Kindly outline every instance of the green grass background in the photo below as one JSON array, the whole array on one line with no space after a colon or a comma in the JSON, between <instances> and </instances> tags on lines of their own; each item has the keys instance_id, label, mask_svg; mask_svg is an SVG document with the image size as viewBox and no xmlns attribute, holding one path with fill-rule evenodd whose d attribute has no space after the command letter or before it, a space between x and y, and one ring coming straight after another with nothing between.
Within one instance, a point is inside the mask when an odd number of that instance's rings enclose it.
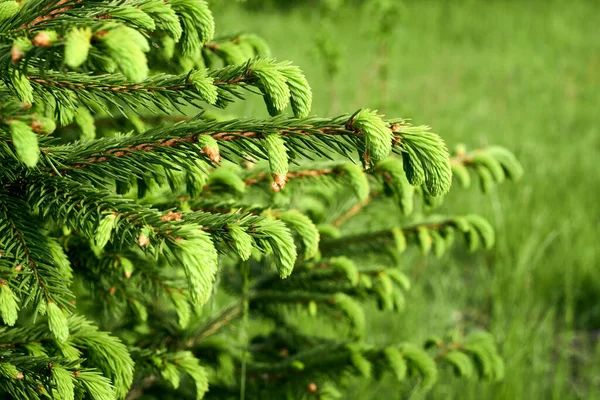
<instances>
[{"instance_id":1,"label":"green grass background","mask_svg":"<svg viewBox=\"0 0 600 400\"><path fill-rule=\"evenodd\" d=\"M414 287L408 295L406 311L399 315L371 315L368 340L377 343L409 339L417 341L452 328L487 327L496 337L506 363L506 378L497 384L464 381L445 374L428 398L487 399L600 399L600 360L594 338L600 330L600 275L598 245L600 177L599 160L600 144L600 2L591 1L406 1L389 44L390 75L383 92L372 69L378 53L376 43L367 32L377 21L353 8L343 10L335 19L333 40L341 54L342 69L334 85L327 76L321 59L315 56L315 40L321 18L313 8L251 11L230 4L216 12L219 34L253 31L266 39L278 60L292 60L305 71L315 94L313 112L321 116L353 111L360 107L377 108L390 117L408 117L418 124L429 124L452 146L459 142L475 148L492 142L513 149L523 164L527 174L520 183L505 183L495 192L484 196L476 187L466 193L456 188L446 201L449 209L458 214L473 211L488 217L498 231L496 249L481 255L462 255L437 261L426 257L408 268ZM356 381L350 398L371 399L403 398L411 396L386 379L380 382ZM266 115L259 103L236 110L248 115Z\"/></svg>"}]
</instances>

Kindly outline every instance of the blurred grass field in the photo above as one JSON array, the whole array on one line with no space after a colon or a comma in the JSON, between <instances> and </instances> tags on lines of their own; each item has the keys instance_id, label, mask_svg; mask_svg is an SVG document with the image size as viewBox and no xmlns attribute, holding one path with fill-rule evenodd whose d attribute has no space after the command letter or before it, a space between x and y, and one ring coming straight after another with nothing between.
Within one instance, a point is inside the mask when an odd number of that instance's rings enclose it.
<instances>
[{"instance_id":1,"label":"blurred grass field","mask_svg":"<svg viewBox=\"0 0 600 400\"><path fill-rule=\"evenodd\" d=\"M221 8L216 16L222 34L248 30L266 38L278 60L291 60L305 71L315 94L313 113L320 115L353 111L359 107L377 108L390 117L411 118L415 124L428 124L452 146L462 142L473 148L490 143L513 149L523 164L527 174L520 183L505 183L492 194L483 195L476 187L466 193L455 187L445 204L452 213L476 212L490 218L498 233L496 249L477 256L462 254L439 261L427 258L408 268L415 287L408 293L406 311L400 315L372 315L369 340L382 343L388 340L419 339L454 328L487 327L497 338L506 363L506 378L495 385L445 376L428 397L446 399L600 399L600 356L594 339L600 336L600 292L599 244L600 146L600 4L596 1L405 1L389 50L390 72L385 97L371 70L378 53L368 32L372 19L352 9L342 11L334 23L335 41L341 53L343 67L337 82L335 99L329 94L332 84L314 50L320 17L312 10L250 11L234 5ZM396 399L410 397L390 380L378 382L356 382L351 399ZM252 106L240 110L246 115L265 115L261 108Z\"/></svg>"}]
</instances>

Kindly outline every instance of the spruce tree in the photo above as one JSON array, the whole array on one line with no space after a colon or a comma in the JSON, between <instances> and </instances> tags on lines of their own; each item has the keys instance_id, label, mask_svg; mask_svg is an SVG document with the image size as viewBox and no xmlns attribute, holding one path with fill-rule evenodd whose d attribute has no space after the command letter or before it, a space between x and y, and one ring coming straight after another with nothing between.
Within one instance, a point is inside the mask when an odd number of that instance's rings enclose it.
<instances>
[{"instance_id":1,"label":"spruce tree","mask_svg":"<svg viewBox=\"0 0 600 400\"><path fill-rule=\"evenodd\" d=\"M368 108L332 118L311 117L311 89L299 67L271 58L265 41L250 33L218 38L209 6L204 0L5 0L0 2L0 334L0 394L15 399L234 398L340 398L352 377L391 374L400 382L426 390L435 383L439 369L453 369L459 375L493 380L502 378L503 364L492 337L483 330L438 337L419 343L400 342L378 348L365 337L366 310L402 311L411 283L401 267L413 249L440 257L458 240L472 251L492 247L495 234L488 221L474 214L457 216L440 213L439 207L453 180L465 188L477 176L484 190L523 172L510 151L497 147L450 153L442 139L426 126L415 126L400 118L387 119ZM224 118L214 111L237 100L261 96L271 117L267 119Z\"/></svg>"}]
</instances>

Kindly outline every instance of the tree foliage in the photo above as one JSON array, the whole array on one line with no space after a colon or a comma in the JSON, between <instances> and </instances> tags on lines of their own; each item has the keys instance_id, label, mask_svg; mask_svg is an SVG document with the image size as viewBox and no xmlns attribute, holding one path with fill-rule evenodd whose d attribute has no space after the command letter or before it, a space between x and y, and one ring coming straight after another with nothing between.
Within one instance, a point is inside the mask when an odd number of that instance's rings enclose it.
<instances>
[{"instance_id":1,"label":"tree foliage","mask_svg":"<svg viewBox=\"0 0 600 400\"><path fill-rule=\"evenodd\" d=\"M118 399L151 396L238 398L240 391L250 398L280 395L338 399L351 376L377 376L386 372L425 391L435 383L439 368L452 368L459 376L501 380L504 368L491 336L481 331L420 343L399 342L385 347L373 346L365 336L364 306L373 301L383 310L402 312L411 283L400 267L404 254L414 248L441 258L460 237L471 251L491 248L495 232L486 220L476 215L445 215L436 211L454 181L467 188L477 176L485 192L507 179L518 179L523 170L510 151L496 147L450 153L443 140L426 126L413 126L405 119L387 118L367 108L333 118L310 117L312 91L299 67L272 59L265 41L251 34L215 38L215 24L208 4L202 0L32 0L0 1L0 215L0 392L21 399ZM272 119L217 119L210 111L249 96L261 96ZM337 333L332 337L305 328L310 321L330 326ZM347 222L359 217L375 221L358 229Z\"/></svg>"}]
</instances>

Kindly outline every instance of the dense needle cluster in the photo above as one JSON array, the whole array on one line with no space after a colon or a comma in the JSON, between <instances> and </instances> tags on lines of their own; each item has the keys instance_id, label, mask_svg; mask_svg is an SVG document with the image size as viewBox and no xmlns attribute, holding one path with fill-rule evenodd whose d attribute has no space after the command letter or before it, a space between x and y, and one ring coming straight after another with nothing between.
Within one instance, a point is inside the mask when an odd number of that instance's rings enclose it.
<instances>
[{"instance_id":1,"label":"dense needle cluster","mask_svg":"<svg viewBox=\"0 0 600 400\"><path fill-rule=\"evenodd\" d=\"M0 1L0 8L0 392L19 399L117 399L185 397L245 398L339 398L352 375L377 376L389 372L401 382L425 390L435 383L438 369L452 367L459 375L501 379L503 366L492 337L480 330L462 336L434 337L425 343L397 343L377 348L365 336L365 306L374 301L381 310L402 311L410 282L400 266L411 245L441 258L459 236L472 251L494 245L494 230L479 215L439 215L436 211L453 180L468 188L475 174L485 189L523 172L511 152L498 147L450 153L442 139L424 126L413 126L404 119L387 119L368 108L333 118L309 117L312 93L299 67L270 58L268 46L251 33L216 39L213 16L205 0L28 0ZM251 95L261 95L272 119L224 119L210 112Z\"/></svg>"}]
</instances>

